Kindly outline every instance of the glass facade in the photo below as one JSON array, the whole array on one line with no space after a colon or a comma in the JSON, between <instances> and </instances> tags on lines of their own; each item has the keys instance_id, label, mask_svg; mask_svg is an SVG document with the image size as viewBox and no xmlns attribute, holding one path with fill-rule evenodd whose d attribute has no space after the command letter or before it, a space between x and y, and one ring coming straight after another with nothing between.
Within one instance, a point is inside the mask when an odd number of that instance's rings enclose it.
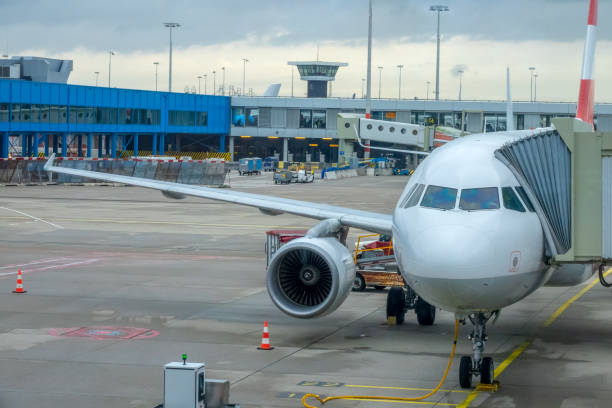
<instances>
[{"instance_id":1,"label":"glass facade","mask_svg":"<svg viewBox=\"0 0 612 408\"><path fill-rule=\"evenodd\" d=\"M259 119L259 108L247 108L246 110L245 121L245 125L248 127L258 127Z\"/></svg>"},{"instance_id":2,"label":"glass facade","mask_svg":"<svg viewBox=\"0 0 612 408\"><path fill-rule=\"evenodd\" d=\"M240 107L233 107L231 111L231 120L232 126L239 127L244 127L244 108Z\"/></svg>"},{"instance_id":3,"label":"glass facade","mask_svg":"<svg viewBox=\"0 0 612 408\"><path fill-rule=\"evenodd\" d=\"M299 127L302 128L312 128L312 110L304 109L300 111L300 116Z\"/></svg>"},{"instance_id":4,"label":"glass facade","mask_svg":"<svg viewBox=\"0 0 612 408\"><path fill-rule=\"evenodd\" d=\"M161 111L148 109L91 107L36 104L16 104L0 103L0 121L5 122L9 121L8 113L10 109L10 121L24 123L51 123L90 124L126 124L157 125L161 124ZM207 112L199 112L199 123L207 124ZM195 112L190 113L195 117Z\"/></svg>"}]
</instances>

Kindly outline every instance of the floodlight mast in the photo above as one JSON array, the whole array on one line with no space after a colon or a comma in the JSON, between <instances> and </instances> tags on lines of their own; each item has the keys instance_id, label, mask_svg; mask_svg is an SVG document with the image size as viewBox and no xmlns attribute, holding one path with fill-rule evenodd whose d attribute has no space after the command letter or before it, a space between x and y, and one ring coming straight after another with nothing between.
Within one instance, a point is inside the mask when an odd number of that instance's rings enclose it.
<instances>
[{"instance_id":1,"label":"floodlight mast","mask_svg":"<svg viewBox=\"0 0 612 408\"><path fill-rule=\"evenodd\" d=\"M437 12L437 39L436 74L435 100L439 100L439 74L440 52L440 12L450 11L448 7L443 5L434 5L430 7L430 11L434 11Z\"/></svg>"},{"instance_id":2,"label":"floodlight mast","mask_svg":"<svg viewBox=\"0 0 612 408\"><path fill-rule=\"evenodd\" d=\"M169 28L169 77L168 92L172 92L172 29L180 27L180 23L164 23L165 27Z\"/></svg>"}]
</instances>

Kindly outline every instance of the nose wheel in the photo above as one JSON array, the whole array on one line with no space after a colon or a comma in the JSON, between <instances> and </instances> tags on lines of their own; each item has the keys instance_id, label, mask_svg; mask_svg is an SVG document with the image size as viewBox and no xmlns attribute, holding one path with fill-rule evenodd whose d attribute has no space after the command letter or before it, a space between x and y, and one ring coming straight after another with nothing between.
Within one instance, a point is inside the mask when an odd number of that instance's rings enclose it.
<instances>
[{"instance_id":1,"label":"nose wheel","mask_svg":"<svg viewBox=\"0 0 612 408\"><path fill-rule=\"evenodd\" d=\"M474 327L472 332L469 337L473 344L473 358L469 356L463 356L460 361L459 374L459 380L461 388L471 388L473 376L480 376L480 383L485 384L493 384L494 376L494 364L491 357L483 357L486 342L488 339L486 332L486 324L493 314L491 313L476 313L468 316Z\"/></svg>"}]
</instances>

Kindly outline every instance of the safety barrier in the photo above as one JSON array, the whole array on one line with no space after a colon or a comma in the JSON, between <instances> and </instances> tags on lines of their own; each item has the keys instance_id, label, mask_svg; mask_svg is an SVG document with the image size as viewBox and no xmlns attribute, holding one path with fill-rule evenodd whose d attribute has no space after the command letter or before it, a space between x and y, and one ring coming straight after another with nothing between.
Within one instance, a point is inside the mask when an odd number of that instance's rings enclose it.
<instances>
[{"instance_id":1,"label":"safety barrier","mask_svg":"<svg viewBox=\"0 0 612 408\"><path fill-rule=\"evenodd\" d=\"M56 158L56 165L71 168L145 178L188 184L203 185L223 185L226 177L226 161L217 159L201 160L112 159ZM45 158L17 158L15 159L0 159L0 184L8 185L54 183L78 183L93 182L93 180L71 175L50 173L44 171Z\"/></svg>"},{"instance_id":2,"label":"safety barrier","mask_svg":"<svg viewBox=\"0 0 612 408\"><path fill-rule=\"evenodd\" d=\"M229 161L231 157L231 153L227 152L164 152L164 157L174 157L178 160L182 158L190 157L193 160L220 159L224 160ZM125 150L121 152L121 158L130 158L134 156L133 150ZM139 150L138 157L142 157L153 156L152 151L145 151Z\"/></svg>"}]
</instances>

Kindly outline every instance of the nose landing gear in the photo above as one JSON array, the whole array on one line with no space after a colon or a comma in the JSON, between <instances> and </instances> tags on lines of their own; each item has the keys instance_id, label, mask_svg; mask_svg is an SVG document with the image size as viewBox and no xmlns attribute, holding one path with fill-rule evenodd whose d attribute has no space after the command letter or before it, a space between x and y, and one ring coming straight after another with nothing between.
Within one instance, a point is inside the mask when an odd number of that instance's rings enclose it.
<instances>
[{"instance_id":1,"label":"nose landing gear","mask_svg":"<svg viewBox=\"0 0 612 408\"><path fill-rule=\"evenodd\" d=\"M472 332L469 337L473 344L473 359L469 356L463 356L460 361L459 376L460 384L462 388L470 388L472 385L472 380L473 376L480 376L480 382L483 384L493 384L494 376L494 365L491 357L483 357L486 342L488 338L486 331L486 324L490 318L495 314L493 313L475 313L467 316L474 327Z\"/></svg>"}]
</instances>

